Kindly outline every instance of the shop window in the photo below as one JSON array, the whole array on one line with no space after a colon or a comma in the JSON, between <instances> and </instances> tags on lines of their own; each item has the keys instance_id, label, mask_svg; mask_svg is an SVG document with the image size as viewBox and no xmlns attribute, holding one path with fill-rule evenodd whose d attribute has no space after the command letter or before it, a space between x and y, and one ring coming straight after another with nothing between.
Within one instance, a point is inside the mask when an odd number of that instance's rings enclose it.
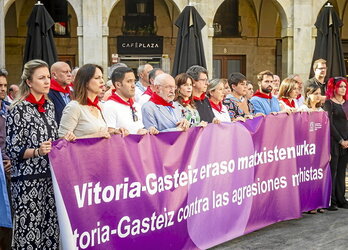
<instances>
[{"instance_id":1,"label":"shop window","mask_svg":"<svg viewBox=\"0 0 348 250\"><path fill-rule=\"evenodd\" d=\"M242 32L242 27L241 18L239 15L239 0L225 0L220 6L214 18L214 24L213 22L214 32L214 36L217 37L240 37Z\"/></svg>"},{"instance_id":2,"label":"shop window","mask_svg":"<svg viewBox=\"0 0 348 250\"><path fill-rule=\"evenodd\" d=\"M125 15L123 18L122 31L124 35L132 35L143 36L156 35L157 31L157 25L156 18L154 15L154 0L125 0Z\"/></svg>"},{"instance_id":3,"label":"shop window","mask_svg":"<svg viewBox=\"0 0 348 250\"><path fill-rule=\"evenodd\" d=\"M68 8L68 4L67 0L51 1L53 0L44 0L42 1L45 7L53 19L55 23L54 28L54 36L57 37L66 37L70 36L69 29L69 21Z\"/></svg>"}]
</instances>

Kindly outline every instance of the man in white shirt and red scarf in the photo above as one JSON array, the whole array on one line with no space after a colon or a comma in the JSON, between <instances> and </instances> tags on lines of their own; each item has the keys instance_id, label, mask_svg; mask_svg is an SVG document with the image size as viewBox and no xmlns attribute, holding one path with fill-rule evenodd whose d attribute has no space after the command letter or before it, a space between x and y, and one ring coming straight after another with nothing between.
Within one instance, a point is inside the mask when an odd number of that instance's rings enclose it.
<instances>
[{"instance_id":1,"label":"man in white shirt and red scarf","mask_svg":"<svg viewBox=\"0 0 348 250\"><path fill-rule=\"evenodd\" d=\"M66 62L58 61L51 66L51 80L50 91L48 94L48 96L53 103L55 108L55 119L59 127L62 114L62 112L65 107L71 100L70 95L70 86L72 79L71 68Z\"/></svg>"},{"instance_id":2,"label":"man in white shirt and red scarf","mask_svg":"<svg viewBox=\"0 0 348 250\"><path fill-rule=\"evenodd\" d=\"M186 119L182 117L182 113L178 107L178 103L174 102L176 85L173 77L168 74L164 73L157 76L154 81L155 91L149 101L142 106L143 123L148 130L153 127L161 132L172 131L186 131L189 127L189 123Z\"/></svg>"},{"instance_id":3,"label":"man in white shirt and red scarf","mask_svg":"<svg viewBox=\"0 0 348 250\"><path fill-rule=\"evenodd\" d=\"M145 129L143 124L142 119L141 109L139 104L134 102L135 88L135 76L132 69L127 67L120 67L115 69L111 76L111 80L115 88L111 95L105 103L103 113L105 120L110 131L114 130L114 132L124 134L122 135L133 134L139 134L143 135L148 133L152 134L156 134L159 132L154 128L147 130Z\"/></svg>"},{"instance_id":4,"label":"man in white shirt and red scarf","mask_svg":"<svg viewBox=\"0 0 348 250\"><path fill-rule=\"evenodd\" d=\"M273 113L275 113L280 112L280 108L278 99L276 97L272 96L273 82L273 73L267 70L266 71L260 72L257 76L258 81L259 89L250 100L250 101L253 105L255 110L255 113L262 113L266 115Z\"/></svg>"}]
</instances>

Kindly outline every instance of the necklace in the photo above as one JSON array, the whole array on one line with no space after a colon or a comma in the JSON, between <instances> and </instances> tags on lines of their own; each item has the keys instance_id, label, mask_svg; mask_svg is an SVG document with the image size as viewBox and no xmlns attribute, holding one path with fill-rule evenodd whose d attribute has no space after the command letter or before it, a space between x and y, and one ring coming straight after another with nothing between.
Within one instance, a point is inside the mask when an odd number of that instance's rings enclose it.
<instances>
[{"instance_id":1,"label":"necklace","mask_svg":"<svg viewBox=\"0 0 348 250\"><path fill-rule=\"evenodd\" d=\"M332 98L336 100L338 104L342 104L346 101L344 99L341 101L339 101L336 97Z\"/></svg>"}]
</instances>

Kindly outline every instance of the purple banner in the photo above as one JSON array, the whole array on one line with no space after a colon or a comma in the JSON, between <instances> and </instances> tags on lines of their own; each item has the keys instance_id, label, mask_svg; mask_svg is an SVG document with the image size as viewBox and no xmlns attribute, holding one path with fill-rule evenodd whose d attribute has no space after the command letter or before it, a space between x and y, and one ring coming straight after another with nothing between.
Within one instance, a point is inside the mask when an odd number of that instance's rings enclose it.
<instances>
[{"instance_id":1,"label":"purple banner","mask_svg":"<svg viewBox=\"0 0 348 250\"><path fill-rule=\"evenodd\" d=\"M329 163L329 124L326 112L312 112L312 113L258 117L243 123L226 123L218 125L209 125L205 128L192 128L186 132L170 132L144 136L132 135L126 137L114 136L110 139L82 139L72 142L61 140L54 142L54 148L50 154L55 186L55 193L64 248L129 249L205 249L277 222L301 217L302 212L328 206L331 186Z\"/></svg>"}]
</instances>

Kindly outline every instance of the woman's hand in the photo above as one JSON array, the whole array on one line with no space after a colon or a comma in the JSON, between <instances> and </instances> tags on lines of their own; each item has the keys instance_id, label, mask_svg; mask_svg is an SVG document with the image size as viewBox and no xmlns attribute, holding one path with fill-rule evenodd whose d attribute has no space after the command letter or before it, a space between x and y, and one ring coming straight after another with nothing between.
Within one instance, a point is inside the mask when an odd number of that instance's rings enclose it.
<instances>
[{"instance_id":1,"label":"woman's hand","mask_svg":"<svg viewBox=\"0 0 348 250\"><path fill-rule=\"evenodd\" d=\"M41 143L39 148L38 151L39 155L42 156L46 155L51 151L52 147L51 139L47 140L49 141L45 141Z\"/></svg>"},{"instance_id":2,"label":"woman's hand","mask_svg":"<svg viewBox=\"0 0 348 250\"><path fill-rule=\"evenodd\" d=\"M78 138L73 134L74 133L70 131L66 133L63 137L63 139L67 140L68 141L74 141Z\"/></svg>"},{"instance_id":3,"label":"woman's hand","mask_svg":"<svg viewBox=\"0 0 348 250\"><path fill-rule=\"evenodd\" d=\"M209 124L205 121L201 121L198 126L200 126L204 128Z\"/></svg>"}]
</instances>

